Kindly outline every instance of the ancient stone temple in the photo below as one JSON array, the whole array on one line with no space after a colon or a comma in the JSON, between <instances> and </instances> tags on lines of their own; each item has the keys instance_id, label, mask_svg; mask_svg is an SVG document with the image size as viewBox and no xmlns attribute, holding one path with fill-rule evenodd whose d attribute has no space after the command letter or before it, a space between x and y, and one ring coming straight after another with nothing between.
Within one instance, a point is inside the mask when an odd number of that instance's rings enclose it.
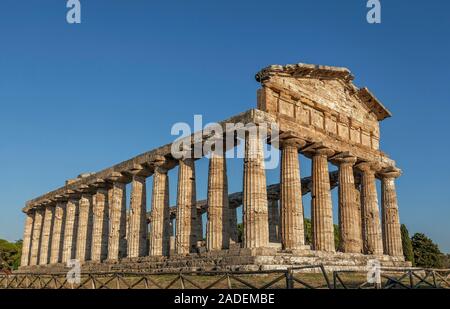
<instances>
[{"instance_id":1,"label":"ancient stone temple","mask_svg":"<svg viewBox=\"0 0 450 309\"><path fill-rule=\"evenodd\" d=\"M234 139L231 148L244 144L243 175L234 175L243 179L242 192L228 193L228 184L232 179L226 170L227 159L220 155L208 155L209 165L206 200L197 200L196 157L175 158L170 143L96 173L80 175L77 179L67 181L65 186L29 201L23 211L26 215L24 231L21 271L57 271L63 269L70 259L80 260L83 271L171 270L272 269L299 265L320 264L337 269L355 269L366 266L368 260L377 259L385 266L408 267L403 257L395 180L401 173L393 160L380 150L380 122L392 115L368 89L354 86L352 73L346 68L301 64L282 66L274 65L261 70L255 78L262 85L257 94L257 107L219 123L225 135L231 132L226 123L255 124L259 126L278 127L277 148L280 158L280 182L267 185L263 146L276 143L267 135L257 139L247 133L243 142ZM169 171L176 168L178 173L176 205L169 204ZM312 241L305 240L304 210L309 207L311 211ZM311 161L311 172L302 170L299 153ZM200 133L200 139L190 138L191 146L201 145L209 135ZM146 184L152 177L152 194L147 199ZM302 196L309 194L311 198L311 205L302 204ZM333 206L332 189L338 192L338 205ZM334 227L337 223L341 240L335 241ZM238 237L238 221L243 223L243 234ZM376 192L379 179L381 192ZM128 202L126 190L131 190ZM333 209L339 213L333 217Z\"/></svg>"}]
</instances>

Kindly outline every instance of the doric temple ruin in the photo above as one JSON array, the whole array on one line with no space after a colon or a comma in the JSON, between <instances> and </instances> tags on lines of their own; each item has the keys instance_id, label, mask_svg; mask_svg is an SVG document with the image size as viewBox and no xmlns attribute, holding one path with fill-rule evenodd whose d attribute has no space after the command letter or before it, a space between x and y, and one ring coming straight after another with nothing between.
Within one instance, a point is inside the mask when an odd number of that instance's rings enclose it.
<instances>
[{"instance_id":1,"label":"doric temple ruin","mask_svg":"<svg viewBox=\"0 0 450 309\"><path fill-rule=\"evenodd\" d=\"M226 123L252 123L258 125L277 125L280 158L280 184L267 185L263 149L264 143L272 144L270 138L260 139L246 135L243 165L243 191L229 194L226 158L214 154L209 157L207 200L197 201L196 194L195 158L175 158L171 152L172 144L165 145L96 173L85 174L66 182L65 186L29 201L23 211L26 215L20 271L54 272L63 270L71 259L80 260L83 272L114 271L249 270L274 269L321 263L332 269L358 269L366 266L369 260L377 258L383 266L406 267L411 265L403 258L395 180L401 173L394 161L379 149L380 139L379 122L392 115L368 89L354 86L352 73L347 68L302 64L280 66L274 65L261 70L255 79L262 84L257 94L257 107L219 123L227 134ZM311 241L305 241L304 210L302 195L311 194ZM177 204L170 206L168 171L178 167ZM311 176L302 178L299 153L311 160ZM333 222L332 189L338 189L338 222ZM151 207L147 208L146 181L153 176ZM243 234L238 236L238 223L242 214ZM334 224L338 224L340 239L335 242ZM193 147L208 136L200 134L201 140L190 139ZM378 198L377 180L381 181L381 202ZM329 164L337 166L337 171L329 172ZM131 189L129 203L126 192L129 184ZM207 223L201 218L207 212Z\"/></svg>"}]
</instances>

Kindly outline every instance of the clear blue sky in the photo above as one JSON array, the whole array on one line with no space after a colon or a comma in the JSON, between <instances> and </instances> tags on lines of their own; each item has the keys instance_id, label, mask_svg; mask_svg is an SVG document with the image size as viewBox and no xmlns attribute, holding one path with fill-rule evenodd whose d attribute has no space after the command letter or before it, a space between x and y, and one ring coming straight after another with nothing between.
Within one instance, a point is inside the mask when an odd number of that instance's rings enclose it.
<instances>
[{"instance_id":1,"label":"clear blue sky","mask_svg":"<svg viewBox=\"0 0 450 309\"><path fill-rule=\"evenodd\" d=\"M82 0L82 25L66 24L66 0L2 0L0 4L0 172L0 238L15 240L21 238L24 217L21 211L25 201L63 185L64 181L81 173L99 170L171 141L170 128L177 121L193 122L193 114L203 114L206 121L218 121L256 106L256 83L253 75L265 65L301 62L349 67L355 75L357 86L368 86L395 115L382 123L382 149L395 159L404 172L398 183L401 221L409 227L410 233L424 232L439 244L443 251L450 252L450 170L447 155L450 151L449 133L450 129L450 2L445 0L415 1L408 0L382 1L382 25L369 25L366 21L366 0L263 1L206 1ZM240 191L242 162L232 162L230 166L230 191ZM206 162L198 165L198 197L205 197ZM175 170L171 175L171 202L175 202ZM270 182L277 182L278 172L268 172ZM308 163L303 160L303 176L309 176Z\"/></svg>"}]
</instances>

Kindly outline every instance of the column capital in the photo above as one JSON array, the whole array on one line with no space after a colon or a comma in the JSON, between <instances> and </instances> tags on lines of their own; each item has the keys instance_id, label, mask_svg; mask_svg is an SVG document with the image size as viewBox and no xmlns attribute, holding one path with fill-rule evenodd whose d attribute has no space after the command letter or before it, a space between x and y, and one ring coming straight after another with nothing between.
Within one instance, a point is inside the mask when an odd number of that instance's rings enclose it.
<instances>
[{"instance_id":1,"label":"column capital","mask_svg":"<svg viewBox=\"0 0 450 309\"><path fill-rule=\"evenodd\" d=\"M76 190L74 190L82 196L89 195L93 195L95 192L92 187L91 187L88 185L80 185L78 189Z\"/></svg>"},{"instance_id":2,"label":"column capital","mask_svg":"<svg viewBox=\"0 0 450 309\"><path fill-rule=\"evenodd\" d=\"M93 183L89 184L89 187L96 191L100 189L107 189L110 184L106 181L106 180L98 178L100 179L96 179Z\"/></svg>"},{"instance_id":3,"label":"column capital","mask_svg":"<svg viewBox=\"0 0 450 309\"><path fill-rule=\"evenodd\" d=\"M150 169L142 165L138 164L134 164L131 168L124 172L124 173L129 175L134 179L137 177L146 178L150 176L151 174Z\"/></svg>"},{"instance_id":4,"label":"column capital","mask_svg":"<svg viewBox=\"0 0 450 309\"><path fill-rule=\"evenodd\" d=\"M310 156L316 156L318 155L323 156L321 155L328 157L326 158L332 157L335 153L335 151L325 146L324 147L322 143L316 143L309 146L308 146L301 151Z\"/></svg>"},{"instance_id":5,"label":"column capital","mask_svg":"<svg viewBox=\"0 0 450 309\"><path fill-rule=\"evenodd\" d=\"M299 150L304 147L307 143L305 140L293 137L289 137L289 138L280 139L280 148L283 149L283 148L291 146L291 147L295 147Z\"/></svg>"},{"instance_id":6,"label":"column capital","mask_svg":"<svg viewBox=\"0 0 450 309\"><path fill-rule=\"evenodd\" d=\"M374 173L378 172L381 168L380 164L377 162L360 162L362 163L358 163L355 167L359 170L363 172L370 173Z\"/></svg>"},{"instance_id":7,"label":"column capital","mask_svg":"<svg viewBox=\"0 0 450 309\"><path fill-rule=\"evenodd\" d=\"M168 173L168 169L166 166L167 161L165 157L163 156L158 155L151 161L150 165L154 166L154 171L155 173L166 174Z\"/></svg>"},{"instance_id":8,"label":"column capital","mask_svg":"<svg viewBox=\"0 0 450 309\"><path fill-rule=\"evenodd\" d=\"M383 178L390 179L388 178L395 179L401 176L402 175L402 171L398 168L394 167L390 167L383 169L377 173L377 176L381 177L379 178Z\"/></svg>"},{"instance_id":9,"label":"column capital","mask_svg":"<svg viewBox=\"0 0 450 309\"><path fill-rule=\"evenodd\" d=\"M105 179L109 182L114 183L118 182L123 183L127 183L129 179L127 176L120 172L113 172Z\"/></svg>"},{"instance_id":10,"label":"column capital","mask_svg":"<svg viewBox=\"0 0 450 309\"><path fill-rule=\"evenodd\" d=\"M331 162L337 165L346 164L353 165L351 166L355 165L358 159L358 158L352 155L348 152L344 152L346 153L339 153L330 158Z\"/></svg>"}]
</instances>

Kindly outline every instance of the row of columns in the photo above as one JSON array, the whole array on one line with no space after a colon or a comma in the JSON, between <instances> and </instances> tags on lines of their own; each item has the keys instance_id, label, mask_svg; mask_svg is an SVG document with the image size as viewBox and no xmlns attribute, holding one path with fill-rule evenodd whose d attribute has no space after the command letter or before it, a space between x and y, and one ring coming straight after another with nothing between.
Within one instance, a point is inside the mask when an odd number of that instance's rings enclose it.
<instances>
[{"instance_id":1,"label":"row of columns","mask_svg":"<svg viewBox=\"0 0 450 309\"><path fill-rule=\"evenodd\" d=\"M278 210L277 205L268 201L262 141L256 137L247 137L244 164L243 199L243 248L269 247L269 242L280 241L284 250L289 251L305 247L300 165L298 154L300 150L312 159L311 217L313 233L312 238L312 250L335 251L334 232L328 161L339 166L339 223L341 239L341 251L367 254L401 256L402 252L397 202L394 180L401 173L395 169L377 173L376 164L365 162L357 164L357 158L347 155L335 155L333 150L316 146L304 148L306 142L293 138L283 140L281 145L280 200L279 219L275 214ZM68 192L68 198L59 197L56 203L35 209L27 215L24 233L22 265L53 264L76 258L82 261L91 260L95 262L145 256L168 256L170 251L170 236L172 232L169 209L169 186L168 171L164 166L165 160L162 156L154 161L151 230L151 239L147 248L146 185L146 175L140 165L128 172L131 179L131 192L129 228L127 233L126 185L121 174L112 176L106 180L100 180L93 186L80 187L79 192ZM226 158L212 152L209 163L208 190L208 220L206 226L206 247L208 251L227 249L232 242L237 242L236 209L229 208ZM195 165L193 159L179 160L176 230L174 254L185 255L196 251L198 241L203 239L201 214L197 213L196 202ZM376 187L376 176L382 179L382 221L380 225ZM355 170L361 172L361 189L357 188L354 177Z\"/></svg>"},{"instance_id":2,"label":"row of columns","mask_svg":"<svg viewBox=\"0 0 450 309\"><path fill-rule=\"evenodd\" d=\"M301 249L304 245L303 207L302 203L300 167L298 155L300 150L312 160L311 214L312 230L312 249L331 252L338 250L344 252L403 257L397 201L394 179L400 176L400 171L395 168L381 171L378 164L370 162L357 163L357 158L347 154L336 154L333 150L316 145L304 148L306 142L296 139L285 139L281 145L280 206L280 233L281 243L284 250ZM244 216L244 247L255 248L268 246L269 241L278 239L276 228L277 215L273 215L276 205L270 202L268 206L265 185L264 162L262 155L262 146L247 140L247 152L244 170L244 190L243 194ZM329 160L339 167L339 210L340 248L335 248L331 192L328 165ZM382 179L382 218L380 222L376 183L376 176ZM361 173L361 188L356 187L354 172ZM271 222L275 225L267 227L267 222ZM269 211L269 220L266 219Z\"/></svg>"}]
</instances>

